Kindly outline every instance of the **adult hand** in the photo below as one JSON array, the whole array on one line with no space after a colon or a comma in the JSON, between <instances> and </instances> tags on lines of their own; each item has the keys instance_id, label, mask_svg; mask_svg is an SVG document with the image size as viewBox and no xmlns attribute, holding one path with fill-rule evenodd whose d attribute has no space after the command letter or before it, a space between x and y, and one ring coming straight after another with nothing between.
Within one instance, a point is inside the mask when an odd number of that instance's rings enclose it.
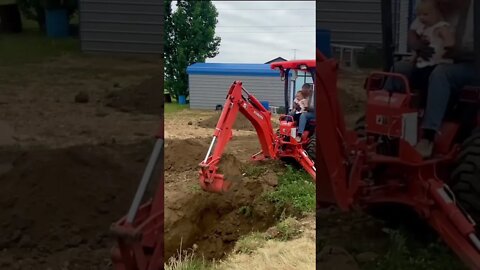
<instances>
[{"instance_id":1,"label":"adult hand","mask_svg":"<svg viewBox=\"0 0 480 270\"><path fill-rule=\"evenodd\" d=\"M418 39L410 45L412 46L412 49L416 51L418 56L423 59L427 61L431 59L435 51L433 47L431 47L429 42L427 40L423 39Z\"/></svg>"}]
</instances>

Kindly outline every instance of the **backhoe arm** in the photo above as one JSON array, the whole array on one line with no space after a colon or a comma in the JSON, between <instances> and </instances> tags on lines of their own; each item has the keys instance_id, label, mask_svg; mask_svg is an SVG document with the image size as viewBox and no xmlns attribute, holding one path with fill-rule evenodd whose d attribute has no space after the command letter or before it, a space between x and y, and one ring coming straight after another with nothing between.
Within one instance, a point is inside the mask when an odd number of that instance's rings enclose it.
<instances>
[{"instance_id":1,"label":"backhoe arm","mask_svg":"<svg viewBox=\"0 0 480 270\"><path fill-rule=\"evenodd\" d=\"M213 138L205 158L200 164L200 184L203 190L213 192L223 192L228 190L231 185L230 179L224 179L224 175L218 173L218 167L222 155L227 144L232 139L232 129L239 112L241 113L251 122L255 129L262 149L261 153L264 158L275 158L275 154L274 145L277 139L273 131L271 120L271 113L263 107L263 106L256 98L243 88L242 82L235 81L230 88L220 117L214 132Z\"/></svg>"},{"instance_id":2,"label":"backhoe arm","mask_svg":"<svg viewBox=\"0 0 480 270\"><path fill-rule=\"evenodd\" d=\"M317 124L322 129L317 132L317 153L320 153L316 165L318 169L317 192L317 203L336 203L341 209L346 210L352 207L356 193L369 193L367 197L363 196L362 199L371 203L387 202L386 201L405 203L415 209L441 235L443 239L462 260L472 269L480 269L480 240L477 235L473 221L459 208L453 194L443 181L437 178L435 164L431 165L427 164L417 168L418 176L411 178L412 182L409 186L409 190L423 195L410 199L406 191L402 191L401 196L394 193L386 195L382 193L375 193L376 189L369 191L365 189L359 192L361 177L361 168L367 145L363 145L353 138L347 138L354 135L345 131L345 126L338 99L336 83L336 65L334 60L327 59L317 50L316 88L317 92L317 107L319 111ZM354 147L346 145L346 142L354 142ZM361 203L358 199L356 203Z\"/></svg>"},{"instance_id":3,"label":"backhoe arm","mask_svg":"<svg viewBox=\"0 0 480 270\"><path fill-rule=\"evenodd\" d=\"M349 193L347 184L348 178L348 166L344 143L345 125L337 94L337 65L334 59L327 59L322 53L317 50L316 84L317 94L317 106L318 110L317 121L319 129L317 133L317 164L317 190L318 194L317 199L317 203L336 203L343 209L347 209L352 202L347 195Z\"/></svg>"},{"instance_id":4,"label":"backhoe arm","mask_svg":"<svg viewBox=\"0 0 480 270\"><path fill-rule=\"evenodd\" d=\"M163 233L164 229L164 186L163 163L163 150L164 144L163 133L163 119L161 119L161 126L156 138L156 142L153 150L127 215L122 218L111 226L111 232L115 236L117 243L111 251L111 257L114 270L154 270L163 269L164 261L163 255L164 249ZM142 204L150 182L160 178L156 187L154 197Z\"/></svg>"}]
</instances>

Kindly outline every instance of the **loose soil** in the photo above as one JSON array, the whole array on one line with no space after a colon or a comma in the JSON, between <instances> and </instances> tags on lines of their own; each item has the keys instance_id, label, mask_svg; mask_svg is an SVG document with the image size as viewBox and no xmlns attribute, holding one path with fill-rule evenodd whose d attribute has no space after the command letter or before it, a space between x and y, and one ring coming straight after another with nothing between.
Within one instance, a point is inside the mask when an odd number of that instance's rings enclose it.
<instances>
[{"instance_id":1,"label":"loose soil","mask_svg":"<svg viewBox=\"0 0 480 270\"><path fill-rule=\"evenodd\" d=\"M196 245L197 249L196 253L206 259L220 259L233 248L235 243L240 237L253 231L264 231L275 223L276 219L274 206L261 199L261 193L274 189L266 181L249 179L241 175L244 162L239 159L239 155L234 155L235 151L229 151L223 157L219 168L227 177L235 183L230 191L225 194L212 194L201 191L198 187L198 165L203 158L208 148L208 139L198 140L187 139L189 140L171 140L166 142L165 162L166 166L165 211L165 254L167 258L175 255L180 248L185 249L190 248Z\"/></svg>"},{"instance_id":2,"label":"loose soil","mask_svg":"<svg viewBox=\"0 0 480 270\"><path fill-rule=\"evenodd\" d=\"M164 97L163 92L163 76L158 75L144 81L138 85L117 91L113 90L106 95L106 106L112 107L124 112L137 112L147 114L160 115L163 110L163 101Z\"/></svg>"},{"instance_id":3,"label":"loose soil","mask_svg":"<svg viewBox=\"0 0 480 270\"><path fill-rule=\"evenodd\" d=\"M11 169L0 177L0 212L1 210L0 223L2 230L0 237L0 268L5 269L44 269L109 269L109 251L113 244L108 234L109 226L116 220L125 214L132 199L152 145L151 140L131 145L81 146L52 150L48 149L28 150L16 153L16 157L11 164Z\"/></svg>"},{"instance_id":4,"label":"loose soil","mask_svg":"<svg viewBox=\"0 0 480 270\"><path fill-rule=\"evenodd\" d=\"M143 59L80 55L82 56L65 55L57 58L51 59L46 62L7 67L0 65L0 84L2 88L0 95L0 120L8 123L15 132L14 139L16 143L28 147L44 146L51 148L62 148L77 145L95 144L115 141L119 143L132 143L153 136L157 130L160 116L151 114L145 114L138 110L133 110L127 113L104 105L112 100L106 98L110 92L123 93L124 89L141 89L142 82L159 75L162 71L156 61ZM88 95L89 103L75 103L75 97L80 93ZM153 79L146 82L144 88L155 89L158 80ZM145 100L143 92L139 91L138 97L130 96L132 100ZM155 100L151 100L151 104L147 106L153 113ZM158 107L161 100L156 100Z\"/></svg>"},{"instance_id":5,"label":"loose soil","mask_svg":"<svg viewBox=\"0 0 480 270\"><path fill-rule=\"evenodd\" d=\"M255 129L251 122L245 117L241 114L239 113L237 118L234 124L232 129L234 130L238 130L255 131ZM213 130L216 126L220 117L220 112L217 113L211 117L204 120L198 122L198 126L204 128L212 129ZM272 123L274 129L278 128L278 124L274 120Z\"/></svg>"},{"instance_id":6,"label":"loose soil","mask_svg":"<svg viewBox=\"0 0 480 270\"><path fill-rule=\"evenodd\" d=\"M152 137L159 127L162 95L155 95L163 89L157 75L162 71L157 61L149 59L78 55L65 55L43 62L12 66L0 66L0 83L2 87L0 94L0 207L0 269L102 270L111 269L110 250L114 243L109 235L110 225L126 214L153 146ZM114 108L106 106L110 101Z\"/></svg>"}]
</instances>

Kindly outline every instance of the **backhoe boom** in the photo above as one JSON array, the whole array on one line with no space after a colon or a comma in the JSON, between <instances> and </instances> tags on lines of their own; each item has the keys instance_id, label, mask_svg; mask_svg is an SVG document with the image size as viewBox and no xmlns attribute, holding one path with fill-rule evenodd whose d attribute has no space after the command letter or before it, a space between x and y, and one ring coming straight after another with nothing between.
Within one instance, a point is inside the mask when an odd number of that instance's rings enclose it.
<instances>
[{"instance_id":1,"label":"backhoe boom","mask_svg":"<svg viewBox=\"0 0 480 270\"><path fill-rule=\"evenodd\" d=\"M256 159L272 159L276 158L275 145L277 138L273 131L271 120L271 113L263 107L261 103L256 98L243 88L242 82L235 81L230 88L220 117L214 132L213 138L206 156L200 164L201 169L200 174L200 185L205 191L216 192L222 192L229 189L231 182L222 175L218 173L218 166L222 155L227 144L232 139L232 129L239 112L243 114L253 125L256 131L262 150ZM244 97L243 93L247 94Z\"/></svg>"}]
</instances>

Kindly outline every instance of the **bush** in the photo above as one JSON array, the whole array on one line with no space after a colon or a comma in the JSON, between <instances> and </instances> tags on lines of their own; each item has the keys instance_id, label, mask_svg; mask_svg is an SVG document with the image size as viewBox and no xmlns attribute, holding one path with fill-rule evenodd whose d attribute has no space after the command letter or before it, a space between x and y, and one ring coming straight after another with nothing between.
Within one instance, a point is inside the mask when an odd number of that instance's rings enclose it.
<instances>
[{"instance_id":1,"label":"bush","mask_svg":"<svg viewBox=\"0 0 480 270\"><path fill-rule=\"evenodd\" d=\"M17 3L22 13L27 19L35 21L38 23L40 29L43 31L45 30L45 9L66 8L70 19L73 15L78 9L78 0L17 0Z\"/></svg>"}]
</instances>

